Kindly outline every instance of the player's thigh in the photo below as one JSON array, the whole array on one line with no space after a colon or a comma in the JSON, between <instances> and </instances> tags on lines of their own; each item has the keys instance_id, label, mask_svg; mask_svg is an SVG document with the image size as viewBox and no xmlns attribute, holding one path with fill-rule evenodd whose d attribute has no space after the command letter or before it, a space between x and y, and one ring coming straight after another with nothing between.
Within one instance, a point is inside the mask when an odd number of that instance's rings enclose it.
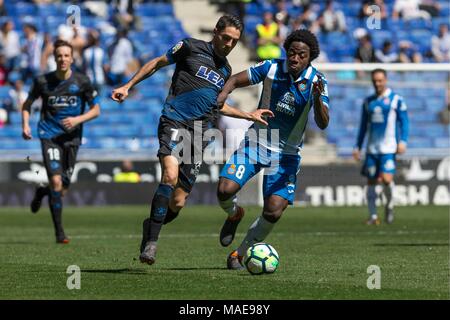
<instances>
[{"instance_id":1,"label":"player's thigh","mask_svg":"<svg viewBox=\"0 0 450 320\"><path fill-rule=\"evenodd\" d=\"M383 183L390 183L393 179L394 175L396 171L396 163L395 154L382 154L380 160L380 173L381 179Z\"/></svg>"},{"instance_id":2,"label":"player's thigh","mask_svg":"<svg viewBox=\"0 0 450 320\"><path fill-rule=\"evenodd\" d=\"M60 180L64 169L63 163L64 151L62 146L58 144L51 140L43 139L41 141L41 146L44 165L46 169L47 174L49 181L53 186L53 180ZM58 176L59 178L52 179L53 176Z\"/></svg>"},{"instance_id":3,"label":"player's thigh","mask_svg":"<svg viewBox=\"0 0 450 320\"><path fill-rule=\"evenodd\" d=\"M220 178L224 178L234 182L241 188L256 174L261 170L261 165L252 161L249 155L251 151L248 146L243 145L233 153L223 167L220 174ZM224 179L221 181L225 181Z\"/></svg>"},{"instance_id":4,"label":"player's thigh","mask_svg":"<svg viewBox=\"0 0 450 320\"><path fill-rule=\"evenodd\" d=\"M366 154L366 155L363 166L361 172L361 174L365 176L370 180L377 180L378 177L380 172L380 156L378 155L370 154Z\"/></svg>"},{"instance_id":5,"label":"player's thigh","mask_svg":"<svg viewBox=\"0 0 450 320\"><path fill-rule=\"evenodd\" d=\"M63 167L62 175L62 179L63 187L67 190L70 185L71 179L76 163L77 156L79 148L79 146L77 145L69 145L63 147L62 167Z\"/></svg>"}]
</instances>

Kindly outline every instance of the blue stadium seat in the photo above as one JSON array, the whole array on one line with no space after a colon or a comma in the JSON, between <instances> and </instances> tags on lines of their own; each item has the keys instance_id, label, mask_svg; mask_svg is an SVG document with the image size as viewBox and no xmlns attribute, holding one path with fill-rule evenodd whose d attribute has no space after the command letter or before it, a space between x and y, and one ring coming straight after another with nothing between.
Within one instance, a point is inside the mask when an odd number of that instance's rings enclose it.
<instances>
[{"instance_id":1,"label":"blue stadium seat","mask_svg":"<svg viewBox=\"0 0 450 320\"><path fill-rule=\"evenodd\" d=\"M450 148L450 139L447 135L447 137L436 137L434 140L434 146L437 148Z\"/></svg>"}]
</instances>

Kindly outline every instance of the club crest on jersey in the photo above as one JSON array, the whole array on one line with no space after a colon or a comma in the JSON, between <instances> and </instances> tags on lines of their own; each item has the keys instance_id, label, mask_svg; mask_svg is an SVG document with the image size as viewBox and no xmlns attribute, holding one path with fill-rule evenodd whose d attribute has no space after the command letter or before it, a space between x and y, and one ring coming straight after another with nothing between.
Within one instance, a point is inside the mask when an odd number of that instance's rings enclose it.
<instances>
[{"instance_id":1,"label":"club crest on jersey","mask_svg":"<svg viewBox=\"0 0 450 320\"><path fill-rule=\"evenodd\" d=\"M305 91L307 88L307 79L304 79L300 81L298 85L298 89L301 91Z\"/></svg>"},{"instance_id":2,"label":"club crest on jersey","mask_svg":"<svg viewBox=\"0 0 450 320\"><path fill-rule=\"evenodd\" d=\"M175 54L183 45L183 41L181 41L177 43L172 49L172 54Z\"/></svg>"},{"instance_id":3,"label":"club crest on jersey","mask_svg":"<svg viewBox=\"0 0 450 320\"><path fill-rule=\"evenodd\" d=\"M200 66L200 67L196 74L197 77L202 78L213 84L219 88L222 89L225 83L224 79L220 77L220 75L216 72L212 70L208 70L208 68L204 66Z\"/></svg>"},{"instance_id":4,"label":"club crest on jersey","mask_svg":"<svg viewBox=\"0 0 450 320\"><path fill-rule=\"evenodd\" d=\"M236 168L235 164L231 164L227 171L228 174L232 175L236 172Z\"/></svg>"},{"instance_id":5,"label":"club crest on jersey","mask_svg":"<svg viewBox=\"0 0 450 320\"><path fill-rule=\"evenodd\" d=\"M386 104L386 105L390 103L390 99L387 97L383 100L384 104Z\"/></svg>"},{"instance_id":6,"label":"club crest on jersey","mask_svg":"<svg viewBox=\"0 0 450 320\"><path fill-rule=\"evenodd\" d=\"M69 87L69 89L68 89L70 93L75 93L79 91L79 87L75 84L71 84Z\"/></svg>"}]
</instances>

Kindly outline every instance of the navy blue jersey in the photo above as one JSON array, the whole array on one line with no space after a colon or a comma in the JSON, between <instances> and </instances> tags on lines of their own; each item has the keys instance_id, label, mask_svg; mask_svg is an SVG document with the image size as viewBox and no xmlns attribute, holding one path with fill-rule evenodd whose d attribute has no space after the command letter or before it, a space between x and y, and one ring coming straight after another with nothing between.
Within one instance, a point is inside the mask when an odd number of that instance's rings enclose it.
<instances>
[{"instance_id":1,"label":"navy blue jersey","mask_svg":"<svg viewBox=\"0 0 450 320\"><path fill-rule=\"evenodd\" d=\"M58 137L62 135L68 140L72 140L74 144L81 144L82 126L81 124L70 130L65 129L61 121L68 117L75 117L84 113L86 102L90 106L97 104L96 92L91 83L88 77L83 74L72 71L70 78L66 80L57 79L56 72L51 72L37 77L34 81L27 99L32 102L40 97L42 98L42 103L41 116L38 125L38 135L40 139L50 139Z\"/></svg>"},{"instance_id":2,"label":"navy blue jersey","mask_svg":"<svg viewBox=\"0 0 450 320\"><path fill-rule=\"evenodd\" d=\"M162 114L173 120L184 122L195 120L211 119L217 105L216 101L218 95L231 74L231 67L226 58L215 55L212 43L191 38L187 38L179 42L168 51L166 55L170 63L176 63L176 68L172 78L172 82L169 93L164 104Z\"/></svg>"}]
</instances>

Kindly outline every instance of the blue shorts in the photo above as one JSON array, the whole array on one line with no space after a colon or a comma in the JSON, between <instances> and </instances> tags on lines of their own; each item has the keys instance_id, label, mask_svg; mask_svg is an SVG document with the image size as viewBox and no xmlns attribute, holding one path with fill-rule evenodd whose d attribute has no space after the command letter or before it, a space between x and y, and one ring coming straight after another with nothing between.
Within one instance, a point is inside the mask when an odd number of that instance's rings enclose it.
<instances>
[{"instance_id":1,"label":"blue shorts","mask_svg":"<svg viewBox=\"0 0 450 320\"><path fill-rule=\"evenodd\" d=\"M287 200L289 204L293 204L295 194L297 174L300 168L300 163L301 157L298 155L292 155L278 154L275 156L269 153L269 156L259 156L258 151L254 148L244 143L241 147L234 152L222 169L220 176L231 180L239 184L241 188L255 175L260 171L265 168L263 183L263 196L265 198L271 195L277 195ZM271 161L267 161L270 157Z\"/></svg>"},{"instance_id":2,"label":"blue shorts","mask_svg":"<svg viewBox=\"0 0 450 320\"><path fill-rule=\"evenodd\" d=\"M363 175L370 179L374 179L378 178L381 173L395 174L396 168L396 163L395 154L366 154L366 156L361 173Z\"/></svg>"}]
</instances>

